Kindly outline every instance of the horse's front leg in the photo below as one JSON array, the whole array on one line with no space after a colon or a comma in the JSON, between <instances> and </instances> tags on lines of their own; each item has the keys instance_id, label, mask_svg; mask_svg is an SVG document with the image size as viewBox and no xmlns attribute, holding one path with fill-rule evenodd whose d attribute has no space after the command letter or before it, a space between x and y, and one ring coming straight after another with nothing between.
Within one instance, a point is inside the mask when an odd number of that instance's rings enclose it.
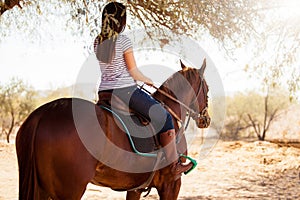
<instances>
[{"instance_id":1,"label":"horse's front leg","mask_svg":"<svg viewBox=\"0 0 300 200\"><path fill-rule=\"evenodd\" d=\"M161 200L177 200L179 193L181 185L181 178L179 178L173 182L167 182L163 183L161 187L157 189L160 199Z\"/></svg>"},{"instance_id":2,"label":"horse's front leg","mask_svg":"<svg viewBox=\"0 0 300 200\"><path fill-rule=\"evenodd\" d=\"M135 190L133 191L127 191L126 198L126 200L139 200L142 193L142 190Z\"/></svg>"}]
</instances>

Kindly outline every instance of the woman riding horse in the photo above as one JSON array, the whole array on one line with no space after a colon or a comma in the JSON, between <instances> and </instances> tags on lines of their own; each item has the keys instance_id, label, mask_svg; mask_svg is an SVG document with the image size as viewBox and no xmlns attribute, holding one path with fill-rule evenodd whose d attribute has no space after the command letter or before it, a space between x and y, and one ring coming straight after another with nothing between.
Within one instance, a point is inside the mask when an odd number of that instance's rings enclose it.
<instances>
[{"instance_id":1,"label":"woman riding horse","mask_svg":"<svg viewBox=\"0 0 300 200\"><path fill-rule=\"evenodd\" d=\"M181 182L180 176L173 173L175 167L163 161L156 168L154 160L159 160L159 156L155 159L145 157L135 154L126 134L113 115L91 102L83 99L73 98L61 98L42 105L31 113L19 129L16 139L16 147L19 169L19 200L46 200L50 199L57 200L67 199L74 200L80 200L86 189L87 184L91 183L101 186L109 187L114 190L127 192L126 200L139 200L141 195L145 188L156 188L161 200L176 200L179 193ZM176 139L179 143L178 150L186 155L185 136L181 131L183 126L179 127L179 124L185 121L186 113L189 112L199 128L207 128L211 122L207 111L208 101L207 95L208 87L203 76L205 68L205 62L200 69L188 68L182 65L182 70L178 71L165 81L153 97L166 105L172 112L176 133ZM174 101L174 94L179 94L178 100Z\"/></svg>"},{"instance_id":2,"label":"woman riding horse","mask_svg":"<svg viewBox=\"0 0 300 200\"><path fill-rule=\"evenodd\" d=\"M112 2L105 6L102 12L102 24L101 33L96 38L94 42L94 48L100 67L102 75L99 90L99 94L102 92L112 92L128 104L129 108L135 111L148 119L154 127L159 136L160 143L165 149L165 155L169 163L173 163L173 172L176 174L180 174L187 171L192 167L192 163L184 165L179 161L175 141L175 130L171 115L153 98L141 89L137 87L136 81L141 81L149 85L153 85L152 80L144 75L137 67L135 60L131 41L126 35L121 34L125 28L126 24L126 8L122 3ZM155 115L150 116L149 111L153 108L155 108Z\"/></svg>"}]
</instances>

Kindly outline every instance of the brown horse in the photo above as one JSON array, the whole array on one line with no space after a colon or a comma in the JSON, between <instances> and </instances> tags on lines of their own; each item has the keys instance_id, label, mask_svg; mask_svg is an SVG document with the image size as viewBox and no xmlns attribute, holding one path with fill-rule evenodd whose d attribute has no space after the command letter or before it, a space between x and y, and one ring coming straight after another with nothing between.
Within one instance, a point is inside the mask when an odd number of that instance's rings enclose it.
<instances>
[{"instance_id":1,"label":"brown horse","mask_svg":"<svg viewBox=\"0 0 300 200\"><path fill-rule=\"evenodd\" d=\"M134 153L128 138L111 112L105 110L91 102L76 98L65 98L52 101L38 108L30 114L19 130L16 139L16 146L19 168L19 200L48 199L73 200L81 198L89 182L101 186L109 187L117 191L127 191L126 199L133 200L140 199L141 194L147 188L156 188L161 199L168 200L175 200L178 196L181 184L181 178L172 176L170 165L165 163L154 156L141 156ZM165 104L172 113L176 131L180 140L177 149L183 153L187 153L185 136L181 133L181 121L185 121L186 113L189 112L199 128L209 127L210 119L207 112L207 99L208 87L203 76L206 64L204 60L201 69L187 68L182 63L182 69L171 76L152 96ZM175 95L178 100L174 100Z\"/></svg>"}]
</instances>

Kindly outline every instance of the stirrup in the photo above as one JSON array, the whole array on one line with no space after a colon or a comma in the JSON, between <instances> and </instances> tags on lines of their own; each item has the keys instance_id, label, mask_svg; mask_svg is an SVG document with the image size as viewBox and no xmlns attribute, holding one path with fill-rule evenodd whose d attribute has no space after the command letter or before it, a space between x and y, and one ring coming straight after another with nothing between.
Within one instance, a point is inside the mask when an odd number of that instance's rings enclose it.
<instances>
[{"instance_id":1,"label":"stirrup","mask_svg":"<svg viewBox=\"0 0 300 200\"><path fill-rule=\"evenodd\" d=\"M194 159L186 155L182 154L180 154L179 157L183 157L187 159L193 164L192 168L191 168L185 172L183 173L186 175L192 171L192 170L196 168L197 164L197 161Z\"/></svg>"}]
</instances>

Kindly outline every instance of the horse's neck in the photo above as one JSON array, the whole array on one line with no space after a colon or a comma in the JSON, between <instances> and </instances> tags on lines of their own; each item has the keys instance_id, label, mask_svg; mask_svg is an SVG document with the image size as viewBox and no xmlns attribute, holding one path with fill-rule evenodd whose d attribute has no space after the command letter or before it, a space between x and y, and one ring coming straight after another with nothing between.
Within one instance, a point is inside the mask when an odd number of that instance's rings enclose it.
<instances>
[{"instance_id":1,"label":"horse's neck","mask_svg":"<svg viewBox=\"0 0 300 200\"><path fill-rule=\"evenodd\" d=\"M160 102L161 102L167 106L169 108L183 121L184 121L186 116L185 111L185 109L178 103L174 101L166 96L162 94L158 91L157 91L151 96L157 100ZM182 92L178 94L175 98L186 105L189 105L190 100L191 101L189 97L192 95L189 94L189 91L182 91ZM175 117L173 116L173 118L177 118ZM171 112L170 114L172 114Z\"/></svg>"}]
</instances>

